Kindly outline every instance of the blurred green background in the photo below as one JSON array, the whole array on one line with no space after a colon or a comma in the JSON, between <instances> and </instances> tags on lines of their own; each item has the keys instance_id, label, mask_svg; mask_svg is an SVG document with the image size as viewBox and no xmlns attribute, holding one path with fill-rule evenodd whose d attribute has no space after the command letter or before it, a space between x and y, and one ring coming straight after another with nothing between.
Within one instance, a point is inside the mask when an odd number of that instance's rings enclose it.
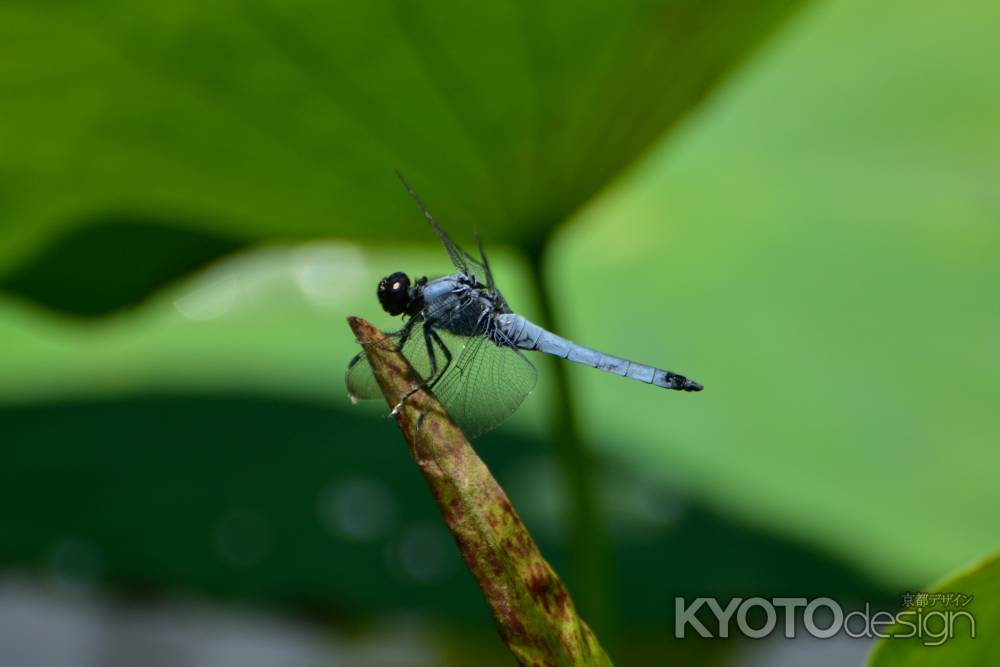
<instances>
[{"instance_id":1,"label":"blurred green background","mask_svg":"<svg viewBox=\"0 0 1000 667\"><path fill-rule=\"evenodd\" d=\"M1000 293L1000 49L996 3L726 2L437 3L193 2L123 4L82 2L0 6L0 300L0 651L23 657L50 650L46 664L126 665L164 645L159 664L286 664L509 664L489 618L383 405L350 406L341 376L356 347L343 318L352 313L393 328L374 297L375 282L392 271L439 276L448 260L392 172L402 170L446 229L465 244L479 227L502 288L515 309L586 345L688 374L707 386L701 395L671 395L596 372L535 360L543 375L524 409L477 446L619 664L779 665L790 654L783 643L672 641L674 596L829 595L841 601L898 605L898 596L997 550ZM869 644L826 642L812 648L812 664L861 664ZM204 640L170 638L178 626ZM60 645L79 660L59 663Z\"/></svg>"}]
</instances>

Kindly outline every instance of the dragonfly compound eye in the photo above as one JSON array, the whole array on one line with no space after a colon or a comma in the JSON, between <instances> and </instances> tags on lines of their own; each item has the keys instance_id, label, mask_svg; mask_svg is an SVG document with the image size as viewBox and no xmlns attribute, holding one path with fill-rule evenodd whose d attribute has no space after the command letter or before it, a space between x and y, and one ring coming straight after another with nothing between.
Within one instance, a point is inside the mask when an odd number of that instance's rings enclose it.
<instances>
[{"instance_id":1,"label":"dragonfly compound eye","mask_svg":"<svg viewBox=\"0 0 1000 667\"><path fill-rule=\"evenodd\" d=\"M410 286L410 280L403 272L396 272L382 279L378 286L378 299L384 310L394 316L399 315L406 312L410 298L409 290Z\"/></svg>"}]
</instances>

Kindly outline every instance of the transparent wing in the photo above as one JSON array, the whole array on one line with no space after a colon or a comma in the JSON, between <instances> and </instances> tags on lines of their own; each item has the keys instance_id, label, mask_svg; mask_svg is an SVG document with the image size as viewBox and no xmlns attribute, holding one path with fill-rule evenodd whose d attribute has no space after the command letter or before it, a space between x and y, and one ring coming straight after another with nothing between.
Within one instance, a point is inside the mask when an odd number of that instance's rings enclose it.
<instances>
[{"instance_id":1,"label":"transparent wing","mask_svg":"<svg viewBox=\"0 0 1000 667\"><path fill-rule=\"evenodd\" d=\"M395 350L401 351L421 377L427 382L430 378L432 365L424 334L424 324L423 317L419 315L407 322L401 330L385 334ZM352 359L348 366L345 379L348 393L352 400L367 400L384 398L365 355L362 351ZM436 359L441 357L441 352L435 349Z\"/></svg>"},{"instance_id":2,"label":"transparent wing","mask_svg":"<svg viewBox=\"0 0 1000 667\"><path fill-rule=\"evenodd\" d=\"M487 287L489 291L495 294L499 294L492 273L482 242L478 229L475 232L476 241L480 259L469 258L471 263L480 267L484 273L487 281Z\"/></svg>"},{"instance_id":3,"label":"transparent wing","mask_svg":"<svg viewBox=\"0 0 1000 667\"><path fill-rule=\"evenodd\" d=\"M447 370L431 389L469 439L473 439L497 427L515 412L533 388L537 379L537 371L531 362L517 349L499 346L486 336L462 337L454 336L441 331L435 331L445 346L449 347L453 358Z\"/></svg>"},{"instance_id":4,"label":"transparent wing","mask_svg":"<svg viewBox=\"0 0 1000 667\"><path fill-rule=\"evenodd\" d=\"M470 274L466 261L472 258L450 239L431 214L417 194L398 170L397 175L409 194L415 201L424 216L438 236L455 268L465 274Z\"/></svg>"},{"instance_id":5,"label":"transparent wing","mask_svg":"<svg viewBox=\"0 0 1000 667\"><path fill-rule=\"evenodd\" d=\"M486 256L478 230L475 234L479 257L475 257L458 246L444 231L400 172L397 170L396 174L427 220L439 238L455 268L464 274L471 275L475 272L485 276L488 288L491 293L499 295L488 260Z\"/></svg>"},{"instance_id":6,"label":"transparent wing","mask_svg":"<svg viewBox=\"0 0 1000 667\"><path fill-rule=\"evenodd\" d=\"M453 336L447 355L440 345L446 334L440 333L436 328L433 333L438 334L437 341L425 326L426 319L435 320L443 315L442 310L448 306L448 302L444 302L437 308L427 308L419 314L408 320L400 330L384 334L396 351L401 351L424 382L430 382L436 374L442 374L446 369L447 358L453 347L460 351L464 343L464 338ZM345 376L348 393L352 400L368 400L384 398L365 355L362 351L350 361ZM457 353L453 353L453 358L457 358Z\"/></svg>"},{"instance_id":7,"label":"transparent wing","mask_svg":"<svg viewBox=\"0 0 1000 667\"><path fill-rule=\"evenodd\" d=\"M345 375L345 381L349 397L352 402L375 399L381 396L376 380L363 350L350 360Z\"/></svg>"},{"instance_id":8,"label":"transparent wing","mask_svg":"<svg viewBox=\"0 0 1000 667\"><path fill-rule=\"evenodd\" d=\"M469 439L473 439L497 427L515 412L536 384L537 371L531 362L516 348L497 346L488 336L480 335L471 337L457 336L440 329L425 328L423 317L412 319L401 331L386 334L396 349L401 351L425 382L431 383L431 389ZM365 354L360 353L350 362L346 374L347 390L353 401L383 398Z\"/></svg>"}]
</instances>

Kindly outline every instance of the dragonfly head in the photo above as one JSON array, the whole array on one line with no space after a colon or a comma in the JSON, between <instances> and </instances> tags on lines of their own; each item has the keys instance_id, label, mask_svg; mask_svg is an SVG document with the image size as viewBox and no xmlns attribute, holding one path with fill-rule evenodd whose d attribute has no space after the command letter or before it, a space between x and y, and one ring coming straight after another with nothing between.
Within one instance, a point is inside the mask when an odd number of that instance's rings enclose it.
<instances>
[{"instance_id":1,"label":"dragonfly head","mask_svg":"<svg viewBox=\"0 0 1000 667\"><path fill-rule=\"evenodd\" d=\"M384 278L379 282L377 293L379 301L385 311L394 316L402 314L409 310L411 298L410 287L411 283L406 274L401 272L396 272Z\"/></svg>"}]
</instances>

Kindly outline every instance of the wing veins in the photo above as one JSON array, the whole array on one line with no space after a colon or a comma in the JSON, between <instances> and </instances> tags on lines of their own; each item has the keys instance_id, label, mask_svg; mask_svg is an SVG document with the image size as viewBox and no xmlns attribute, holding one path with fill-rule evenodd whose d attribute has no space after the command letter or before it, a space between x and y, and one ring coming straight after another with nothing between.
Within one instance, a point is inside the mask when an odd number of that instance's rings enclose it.
<instances>
[{"instance_id":1,"label":"wing veins","mask_svg":"<svg viewBox=\"0 0 1000 667\"><path fill-rule=\"evenodd\" d=\"M454 243L437 222L417 194L406 180L402 173L397 170L396 173L409 194L415 201L424 216L437 234L454 266L463 273L468 275L470 273L465 260L468 256L458 245Z\"/></svg>"}]
</instances>

